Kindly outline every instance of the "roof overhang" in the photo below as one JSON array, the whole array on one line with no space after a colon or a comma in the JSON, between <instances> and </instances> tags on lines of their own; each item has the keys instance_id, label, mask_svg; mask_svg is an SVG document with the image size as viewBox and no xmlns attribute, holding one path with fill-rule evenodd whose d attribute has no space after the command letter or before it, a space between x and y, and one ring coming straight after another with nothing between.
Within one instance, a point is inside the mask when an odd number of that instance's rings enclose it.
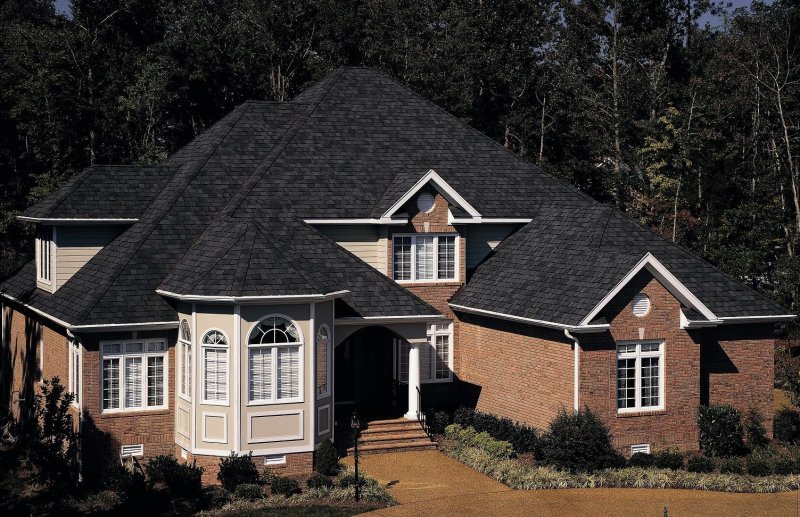
<instances>
[{"instance_id":1,"label":"roof overhang","mask_svg":"<svg viewBox=\"0 0 800 517\"><path fill-rule=\"evenodd\" d=\"M335 325L340 325L344 326L353 325L379 325L422 322L437 321L445 318L443 315L409 315L405 316L386 316L364 317L341 317L334 320Z\"/></svg>"},{"instance_id":2,"label":"roof overhang","mask_svg":"<svg viewBox=\"0 0 800 517\"><path fill-rule=\"evenodd\" d=\"M303 221L308 224L315 225L334 225L341 224L343 225L350 224L357 225L355 224L390 225L404 225L408 223L408 217L404 218L320 218L304 219Z\"/></svg>"},{"instance_id":3,"label":"roof overhang","mask_svg":"<svg viewBox=\"0 0 800 517\"><path fill-rule=\"evenodd\" d=\"M265 304L319 302L340 298L350 293L350 290L342 290L329 293L321 294L285 295L257 296L215 296L183 294L157 289L157 294L182 301L191 302L214 303Z\"/></svg>"},{"instance_id":4,"label":"roof overhang","mask_svg":"<svg viewBox=\"0 0 800 517\"><path fill-rule=\"evenodd\" d=\"M636 275L645 268L681 302L686 306L695 310L709 321L718 321L717 316L704 304L658 260L652 254L648 252L616 285L588 314L581 322L581 326L597 318L599 314Z\"/></svg>"},{"instance_id":5,"label":"roof overhang","mask_svg":"<svg viewBox=\"0 0 800 517\"><path fill-rule=\"evenodd\" d=\"M117 224L134 224L140 220L136 218L43 218L23 216L17 216L18 220L25 222L54 225L85 225L90 224L94 225Z\"/></svg>"},{"instance_id":6,"label":"roof overhang","mask_svg":"<svg viewBox=\"0 0 800 517\"><path fill-rule=\"evenodd\" d=\"M426 185L430 183L434 184L439 192L449 200L453 204L458 206L466 212L473 218L480 218L481 214L436 172L432 168L424 175L385 212L380 219L387 219L392 217L401 208L418 192Z\"/></svg>"},{"instance_id":7,"label":"roof overhang","mask_svg":"<svg viewBox=\"0 0 800 517\"><path fill-rule=\"evenodd\" d=\"M777 323L791 321L798 316L793 314L773 315L751 316L722 317L715 320L693 320L688 317L682 309L680 312L680 329L689 329L710 328L722 325L749 324L770 323Z\"/></svg>"},{"instance_id":8,"label":"roof overhang","mask_svg":"<svg viewBox=\"0 0 800 517\"><path fill-rule=\"evenodd\" d=\"M598 333L607 331L610 327L609 323L597 324L590 324L570 325L542 320L517 316L509 314L450 303L449 305L452 310L478 315L522 323L549 328L561 330L566 330L572 333L586 334L591 333Z\"/></svg>"},{"instance_id":9,"label":"roof overhang","mask_svg":"<svg viewBox=\"0 0 800 517\"><path fill-rule=\"evenodd\" d=\"M453 216L452 212L448 210L448 224L452 225L457 224L526 224L531 222L533 218L513 218L491 217L457 217Z\"/></svg>"}]
</instances>

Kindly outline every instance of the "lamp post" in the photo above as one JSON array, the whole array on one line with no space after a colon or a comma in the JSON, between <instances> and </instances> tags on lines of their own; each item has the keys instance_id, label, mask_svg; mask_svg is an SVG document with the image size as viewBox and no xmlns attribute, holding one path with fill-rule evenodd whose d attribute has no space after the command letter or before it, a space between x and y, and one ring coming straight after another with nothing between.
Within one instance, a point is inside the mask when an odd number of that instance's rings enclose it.
<instances>
[{"instance_id":1,"label":"lamp post","mask_svg":"<svg viewBox=\"0 0 800 517\"><path fill-rule=\"evenodd\" d=\"M353 429L354 437L354 459L355 493L355 499L357 503L360 499L358 469L358 437L360 426L360 422L356 410L354 409L351 421L351 428Z\"/></svg>"}]
</instances>

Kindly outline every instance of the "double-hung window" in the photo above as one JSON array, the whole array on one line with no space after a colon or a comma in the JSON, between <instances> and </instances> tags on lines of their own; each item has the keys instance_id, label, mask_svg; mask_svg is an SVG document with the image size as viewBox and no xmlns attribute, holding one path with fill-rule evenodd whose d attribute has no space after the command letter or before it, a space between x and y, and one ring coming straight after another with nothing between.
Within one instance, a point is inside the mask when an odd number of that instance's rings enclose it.
<instances>
[{"instance_id":1,"label":"double-hung window","mask_svg":"<svg viewBox=\"0 0 800 517\"><path fill-rule=\"evenodd\" d=\"M303 338L296 324L285 318L278 316L271 316L264 319L253 328L248 339L248 401L252 404L259 404L283 402L303 402L302 387Z\"/></svg>"},{"instance_id":2,"label":"double-hung window","mask_svg":"<svg viewBox=\"0 0 800 517\"><path fill-rule=\"evenodd\" d=\"M79 341L72 339L69 343L69 359L68 363L69 371L69 376L68 391L74 395L73 401L73 405L80 406L81 386L81 346Z\"/></svg>"},{"instance_id":3,"label":"double-hung window","mask_svg":"<svg viewBox=\"0 0 800 517\"><path fill-rule=\"evenodd\" d=\"M228 342L226 337L220 330L210 330L204 335L202 341L203 387L203 402L211 404L226 404L228 400Z\"/></svg>"},{"instance_id":4,"label":"double-hung window","mask_svg":"<svg viewBox=\"0 0 800 517\"><path fill-rule=\"evenodd\" d=\"M393 239L393 276L396 281L419 282L453 281L457 279L457 236L453 234L417 234L413 235L396 235Z\"/></svg>"},{"instance_id":5,"label":"double-hung window","mask_svg":"<svg viewBox=\"0 0 800 517\"><path fill-rule=\"evenodd\" d=\"M664 342L630 342L617 345L617 405L619 413L664 409Z\"/></svg>"},{"instance_id":6,"label":"double-hung window","mask_svg":"<svg viewBox=\"0 0 800 517\"><path fill-rule=\"evenodd\" d=\"M182 319L180 326L180 333L178 345L179 360L178 365L179 373L178 377L179 391L180 395L190 400L192 393L192 335L189 323L186 319Z\"/></svg>"},{"instance_id":7,"label":"double-hung window","mask_svg":"<svg viewBox=\"0 0 800 517\"><path fill-rule=\"evenodd\" d=\"M125 341L101 343L101 369L102 407L103 411L158 409L167 407L166 394L167 348L165 340L129 340Z\"/></svg>"},{"instance_id":8,"label":"double-hung window","mask_svg":"<svg viewBox=\"0 0 800 517\"><path fill-rule=\"evenodd\" d=\"M40 226L37 232L36 241L37 267L37 280L49 284L51 283L51 274L52 270L51 263L51 258L53 234L53 228L49 226Z\"/></svg>"},{"instance_id":9,"label":"double-hung window","mask_svg":"<svg viewBox=\"0 0 800 517\"><path fill-rule=\"evenodd\" d=\"M448 322L430 324L427 331L428 343L420 347L420 381L424 383L452 381L452 324ZM408 382L408 364L410 344L403 340L395 339L395 347L397 355L398 374L401 382Z\"/></svg>"}]
</instances>

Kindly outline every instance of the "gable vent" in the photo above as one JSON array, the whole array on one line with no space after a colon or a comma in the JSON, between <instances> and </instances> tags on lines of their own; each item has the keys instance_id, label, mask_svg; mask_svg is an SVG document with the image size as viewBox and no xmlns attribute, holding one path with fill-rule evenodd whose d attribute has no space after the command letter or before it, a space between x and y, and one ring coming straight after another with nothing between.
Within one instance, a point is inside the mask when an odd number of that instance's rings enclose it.
<instances>
[{"instance_id":1,"label":"gable vent","mask_svg":"<svg viewBox=\"0 0 800 517\"><path fill-rule=\"evenodd\" d=\"M651 306L650 299L646 295L642 293L637 293L633 298L631 304L633 313L638 317L642 317L646 315L649 311Z\"/></svg>"},{"instance_id":2,"label":"gable vent","mask_svg":"<svg viewBox=\"0 0 800 517\"><path fill-rule=\"evenodd\" d=\"M429 193L423 193L418 196L417 201L417 206L420 211L424 213L430 213L434 209L435 205L435 199L433 195Z\"/></svg>"},{"instance_id":3,"label":"gable vent","mask_svg":"<svg viewBox=\"0 0 800 517\"><path fill-rule=\"evenodd\" d=\"M138 444L134 445L123 445L121 448L121 455L124 457L139 456L143 456L143 444Z\"/></svg>"}]
</instances>

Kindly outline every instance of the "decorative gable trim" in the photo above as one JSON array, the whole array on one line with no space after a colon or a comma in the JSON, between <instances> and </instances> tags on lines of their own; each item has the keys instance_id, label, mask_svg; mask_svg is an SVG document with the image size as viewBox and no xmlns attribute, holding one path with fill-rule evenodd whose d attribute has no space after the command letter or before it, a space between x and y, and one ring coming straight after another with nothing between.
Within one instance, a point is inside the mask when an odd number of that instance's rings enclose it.
<instances>
[{"instance_id":1,"label":"decorative gable trim","mask_svg":"<svg viewBox=\"0 0 800 517\"><path fill-rule=\"evenodd\" d=\"M469 214L472 218L480 218L481 214L454 189L437 173L432 168L424 175L397 201L381 216L381 219L389 219L418 192L429 183L433 183L437 188L448 200L457 205Z\"/></svg>"},{"instance_id":2,"label":"decorative gable trim","mask_svg":"<svg viewBox=\"0 0 800 517\"><path fill-rule=\"evenodd\" d=\"M722 321L704 304L658 260L652 254L648 252L620 281L590 312L581 322L580 325L585 325L594 320L602 310L642 269L647 268L670 292L674 296L686 306L695 310L701 314L710 322L721 323Z\"/></svg>"}]
</instances>

